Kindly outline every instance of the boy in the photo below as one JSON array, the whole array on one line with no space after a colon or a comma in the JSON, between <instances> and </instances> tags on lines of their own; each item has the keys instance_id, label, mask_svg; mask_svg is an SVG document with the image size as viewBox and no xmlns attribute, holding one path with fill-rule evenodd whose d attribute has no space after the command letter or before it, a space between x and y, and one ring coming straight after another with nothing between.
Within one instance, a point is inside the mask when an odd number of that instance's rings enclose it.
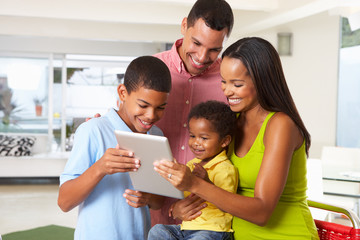
<instances>
[{"instance_id":1,"label":"boy","mask_svg":"<svg viewBox=\"0 0 360 240\"><path fill-rule=\"evenodd\" d=\"M237 170L228 159L226 153L225 149L231 141L231 136L234 130L236 119L235 113L224 103L216 101L209 101L196 105L191 111L188 116L189 136L188 145L196 157L187 163L192 173L232 193L236 193L238 178ZM183 221L181 225L167 225L157 224L150 230L148 240L171 239L232 239L232 231L231 227L232 217L230 214L224 212L217 208L211 203L207 202L207 207L202 210L202 214L194 220L188 221ZM184 192L185 196L191 195L189 192Z\"/></svg>"},{"instance_id":2,"label":"boy","mask_svg":"<svg viewBox=\"0 0 360 240\"><path fill-rule=\"evenodd\" d=\"M128 131L161 135L162 131L153 124L162 117L167 102L167 98L171 88L171 76L167 67L160 59L150 56L144 56L133 60L127 68L124 79L124 84L120 84L117 89L120 99L122 103L118 111L110 110L104 117L96 118L82 124L76 132L74 144L70 157L60 178L60 186L58 204L63 211L68 211L79 205L78 223L75 232L75 239L97 240L102 239L146 239L150 224L150 217L149 208L157 209L161 206L163 197L131 190L132 184L127 172L137 170L141 164L139 160L134 158L134 153L119 149L113 130Z\"/></svg>"}]
</instances>

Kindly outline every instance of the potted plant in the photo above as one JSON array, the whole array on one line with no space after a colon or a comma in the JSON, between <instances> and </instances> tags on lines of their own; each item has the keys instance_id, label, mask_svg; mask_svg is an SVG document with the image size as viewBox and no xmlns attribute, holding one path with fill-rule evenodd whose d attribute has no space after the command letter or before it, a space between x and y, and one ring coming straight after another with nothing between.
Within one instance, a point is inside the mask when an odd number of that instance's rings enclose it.
<instances>
[{"instance_id":1,"label":"potted plant","mask_svg":"<svg viewBox=\"0 0 360 240\"><path fill-rule=\"evenodd\" d=\"M42 116L42 110L43 106L42 105L46 99L46 97L42 98L36 97L34 97L33 102L34 100L35 108L36 116Z\"/></svg>"}]
</instances>

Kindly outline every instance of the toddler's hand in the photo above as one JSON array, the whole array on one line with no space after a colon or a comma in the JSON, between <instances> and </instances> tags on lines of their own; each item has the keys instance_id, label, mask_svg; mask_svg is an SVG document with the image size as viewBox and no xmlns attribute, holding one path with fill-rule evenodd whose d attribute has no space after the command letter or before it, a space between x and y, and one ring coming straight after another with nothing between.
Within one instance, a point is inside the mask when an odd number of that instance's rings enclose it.
<instances>
[{"instance_id":1,"label":"toddler's hand","mask_svg":"<svg viewBox=\"0 0 360 240\"><path fill-rule=\"evenodd\" d=\"M198 163L194 163L194 167L195 166L192 172L192 174L193 174L198 177L205 180L206 181L210 183L212 183L209 178L208 175L207 171L199 164Z\"/></svg>"}]
</instances>

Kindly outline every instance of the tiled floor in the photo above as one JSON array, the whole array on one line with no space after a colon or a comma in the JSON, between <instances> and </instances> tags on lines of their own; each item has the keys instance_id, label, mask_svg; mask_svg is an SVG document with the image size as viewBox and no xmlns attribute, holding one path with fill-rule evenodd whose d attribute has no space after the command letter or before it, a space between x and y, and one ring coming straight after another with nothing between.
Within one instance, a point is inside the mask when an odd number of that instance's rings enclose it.
<instances>
[{"instance_id":1,"label":"tiled floor","mask_svg":"<svg viewBox=\"0 0 360 240\"><path fill-rule=\"evenodd\" d=\"M61 211L57 204L58 188L58 184L52 184L20 185L17 184L13 185L0 185L0 234L3 235L7 233L34 228L51 224L70 227L75 227L76 223L77 209L73 209L72 211L65 213Z\"/></svg>"}]
</instances>

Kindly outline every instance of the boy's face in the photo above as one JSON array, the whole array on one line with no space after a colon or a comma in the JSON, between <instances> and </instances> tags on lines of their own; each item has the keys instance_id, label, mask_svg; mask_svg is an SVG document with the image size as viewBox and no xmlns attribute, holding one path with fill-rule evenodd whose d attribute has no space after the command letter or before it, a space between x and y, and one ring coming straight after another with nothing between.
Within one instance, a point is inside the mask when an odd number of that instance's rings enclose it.
<instances>
[{"instance_id":1,"label":"boy's face","mask_svg":"<svg viewBox=\"0 0 360 240\"><path fill-rule=\"evenodd\" d=\"M133 132L145 133L152 127L154 123L158 121L163 115L167 101L168 93L156 91L151 89L140 87L135 91L132 91L129 95L124 85L120 84L118 87L118 92L120 99L122 102L118 112L119 115L122 119Z\"/></svg>"},{"instance_id":2,"label":"boy's face","mask_svg":"<svg viewBox=\"0 0 360 240\"><path fill-rule=\"evenodd\" d=\"M184 36L183 42L178 51L181 58L185 66L187 71L192 75L197 75L201 73L213 63L218 57L222 49L228 30L224 29L220 31L214 30L207 26L204 20L200 18L195 22L194 26L190 27L187 26L187 18L184 18L181 25L181 32Z\"/></svg>"},{"instance_id":3,"label":"boy's face","mask_svg":"<svg viewBox=\"0 0 360 240\"><path fill-rule=\"evenodd\" d=\"M197 159L206 160L210 160L215 156L222 151L222 149L228 145L229 141L227 141L227 138L221 139L219 135L212 126L211 122L203 118L195 119L197 118L192 118L189 122L189 139L188 143L191 150L195 155Z\"/></svg>"}]
</instances>

